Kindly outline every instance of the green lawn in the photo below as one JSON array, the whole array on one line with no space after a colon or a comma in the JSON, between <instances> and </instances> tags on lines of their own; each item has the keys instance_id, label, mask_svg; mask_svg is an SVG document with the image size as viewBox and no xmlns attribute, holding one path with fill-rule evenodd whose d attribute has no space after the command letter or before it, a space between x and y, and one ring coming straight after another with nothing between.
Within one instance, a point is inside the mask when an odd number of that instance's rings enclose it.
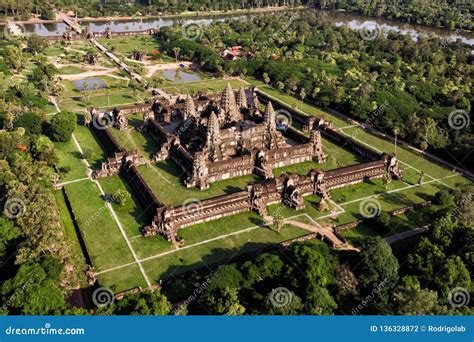
<instances>
[{"instance_id":1,"label":"green lawn","mask_svg":"<svg viewBox=\"0 0 474 342\"><path fill-rule=\"evenodd\" d=\"M147 286L146 282L137 264L133 264L122 268L102 274L97 277L99 282L101 286L105 286L111 289L115 293L116 293L138 287L146 288Z\"/></svg>"},{"instance_id":2,"label":"green lawn","mask_svg":"<svg viewBox=\"0 0 474 342\"><path fill-rule=\"evenodd\" d=\"M80 145L83 151L87 149L91 152L91 156L88 158L88 162L92 165L92 167L96 169L100 168L102 162L107 159L107 155L102 148L99 143L96 139L91 131L88 127L82 125L78 125L75 130L74 134Z\"/></svg>"},{"instance_id":3,"label":"green lawn","mask_svg":"<svg viewBox=\"0 0 474 342\"><path fill-rule=\"evenodd\" d=\"M116 203L111 203L114 209L127 234L128 238L131 238L141 234L141 229L145 224L149 223L150 218L148 218L143 209L136 202L132 196L123 206ZM111 196L118 190L122 190L130 192L130 190L124 181L118 176L112 176L100 179L99 182L102 186L105 193Z\"/></svg>"},{"instance_id":4,"label":"green lawn","mask_svg":"<svg viewBox=\"0 0 474 342\"><path fill-rule=\"evenodd\" d=\"M151 54L152 50L157 49L159 50L159 42L152 36L132 36L128 37L113 37L109 39L104 37L97 38L97 41L113 51L117 54L123 57L130 57L131 53L135 50L140 51L146 54Z\"/></svg>"},{"instance_id":5,"label":"green lawn","mask_svg":"<svg viewBox=\"0 0 474 342\"><path fill-rule=\"evenodd\" d=\"M138 132L138 128L142 125L143 121L143 115L138 114L128 115L128 121L129 127L126 131L121 131L117 129L110 129L110 133L114 136L120 145L126 149L129 150L137 149L140 154L150 160L154 154L160 149L156 141L146 132L142 133Z\"/></svg>"},{"instance_id":6,"label":"green lawn","mask_svg":"<svg viewBox=\"0 0 474 342\"><path fill-rule=\"evenodd\" d=\"M248 183L257 181L259 177L255 175L251 175L239 177L217 182L211 184L209 190L200 190L196 187L190 188L186 188L183 182L185 175L172 161L163 161L149 166L144 164L138 168L146 181L159 200L168 205L173 206L181 206L186 200L193 199L202 200L218 196L243 190Z\"/></svg>"},{"instance_id":7,"label":"green lawn","mask_svg":"<svg viewBox=\"0 0 474 342\"><path fill-rule=\"evenodd\" d=\"M60 100L60 105L62 109L73 111L84 110L91 107L102 108L113 107L119 105L127 105L137 103L143 103L145 99L149 97L149 93L137 88L135 83L129 81L127 77L120 72L114 74L116 77L101 75L103 76L91 77L94 79L99 78L106 83L106 88L100 89L90 89L85 92L77 90L73 82L68 80L63 80L61 83L65 89L65 93Z\"/></svg>"},{"instance_id":8,"label":"green lawn","mask_svg":"<svg viewBox=\"0 0 474 342\"><path fill-rule=\"evenodd\" d=\"M73 74L79 74L85 72L86 70L79 67L73 66L66 66L58 69L59 73L64 75Z\"/></svg>"},{"instance_id":9,"label":"green lawn","mask_svg":"<svg viewBox=\"0 0 474 342\"><path fill-rule=\"evenodd\" d=\"M187 249L180 250L171 254L148 260L142 263L145 270L151 281L158 281L189 270L210 265L217 262L222 263L227 261L231 258L244 253L262 249L276 243L308 234L306 230L294 227L287 227L283 228L280 234L266 227L258 227L254 229L219 240L214 241Z\"/></svg>"},{"instance_id":10,"label":"green lawn","mask_svg":"<svg viewBox=\"0 0 474 342\"><path fill-rule=\"evenodd\" d=\"M66 185L65 188L75 216L84 238L87 249L90 255L96 272L134 261L132 255L120 231L109 210L106 206L97 187L93 182L86 181Z\"/></svg>"},{"instance_id":11,"label":"green lawn","mask_svg":"<svg viewBox=\"0 0 474 342\"><path fill-rule=\"evenodd\" d=\"M58 155L58 161L56 165L59 170L63 167L69 167L70 171L64 174L62 172L60 182L64 182L73 180L83 178L87 176L87 169L86 165L82 162L80 158L80 154L72 141L67 142L54 142L55 148Z\"/></svg>"},{"instance_id":12,"label":"green lawn","mask_svg":"<svg viewBox=\"0 0 474 342\"><path fill-rule=\"evenodd\" d=\"M163 87L163 90L169 93L194 93L199 91L206 92L210 93L218 91L222 91L225 87L227 83L230 83L233 89L236 90L241 86L246 87L248 86L242 82L238 80L229 80L218 79L214 80L204 80L182 84L177 84Z\"/></svg>"}]
</instances>

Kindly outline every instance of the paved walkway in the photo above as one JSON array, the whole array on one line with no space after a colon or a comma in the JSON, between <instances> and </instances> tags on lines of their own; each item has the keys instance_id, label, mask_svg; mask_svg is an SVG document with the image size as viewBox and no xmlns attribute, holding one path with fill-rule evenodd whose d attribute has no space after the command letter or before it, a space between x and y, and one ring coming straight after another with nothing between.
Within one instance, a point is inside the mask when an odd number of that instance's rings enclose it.
<instances>
[{"instance_id":1,"label":"paved walkway","mask_svg":"<svg viewBox=\"0 0 474 342\"><path fill-rule=\"evenodd\" d=\"M285 224L289 224L309 231L317 234L323 238L330 241L334 248L342 250L346 250L361 251L350 244L345 243L337 237L332 228L324 228L318 225L312 225L304 223L294 220L285 220Z\"/></svg>"},{"instance_id":2,"label":"paved walkway","mask_svg":"<svg viewBox=\"0 0 474 342\"><path fill-rule=\"evenodd\" d=\"M393 244L402 241L411 237L416 236L425 232L429 230L429 225L424 225L426 226L419 227L414 229L391 235L385 238L388 244Z\"/></svg>"}]
</instances>

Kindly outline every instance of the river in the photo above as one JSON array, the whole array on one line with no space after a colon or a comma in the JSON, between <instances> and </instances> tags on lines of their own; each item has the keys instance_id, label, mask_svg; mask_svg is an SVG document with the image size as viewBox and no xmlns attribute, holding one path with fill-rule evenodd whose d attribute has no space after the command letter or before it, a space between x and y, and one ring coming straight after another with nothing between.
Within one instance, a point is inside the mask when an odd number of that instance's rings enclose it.
<instances>
[{"instance_id":1,"label":"river","mask_svg":"<svg viewBox=\"0 0 474 342\"><path fill-rule=\"evenodd\" d=\"M327 16L334 25L339 26L347 26L356 30L363 26L371 28L376 28L380 29L385 33L393 31L409 35L415 41L422 36L434 36L451 41L455 41L458 39L467 44L474 47L474 33L459 30L453 31L436 28L432 28L411 23L405 23L378 18L366 17L351 13L332 11L323 11L323 15ZM156 29L166 26L170 26L176 23L184 24L194 23L202 25L206 25L217 20L222 21L229 18L247 18L247 15L212 17L204 17L172 19L148 19L125 21L92 21L87 23L94 32L104 32L108 27L114 32L138 31L150 29ZM41 36L49 36L62 35L66 30L66 24L62 23L54 23L50 24L28 24L24 25L25 31L29 34L35 33Z\"/></svg>"}]
</instances>

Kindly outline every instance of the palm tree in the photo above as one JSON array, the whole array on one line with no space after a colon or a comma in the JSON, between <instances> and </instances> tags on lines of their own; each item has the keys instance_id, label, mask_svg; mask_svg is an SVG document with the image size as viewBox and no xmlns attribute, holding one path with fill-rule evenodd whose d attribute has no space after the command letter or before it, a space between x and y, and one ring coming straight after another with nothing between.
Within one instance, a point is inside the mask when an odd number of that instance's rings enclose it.
<instances>
[{"instance_id":1,"label":"palm tree","mask_svg":"<svg viewBox=\"0 0 474 342\"><path fill-rule=\"evenodd\" d=\"M395 148L394 148L395 150L394 151L395 155L397 151L397 137L399 133L399 128L397 127L396 126L393 130L393 131L395 138L394 142L395 146L394 144Z\"/></svg>"},{"instance_id":2,"label":"palm tree","mask_svg":"<svg viewBox=\"0 0 474 342\"><path fill-rule=\"evenodd\" d=\"M306 92L304 88L303 87L300 91L301 102L300 109L302 109L302 105L304 101L304 99L306 96Z\"/></svg>"},{"instance_id":3,"label":"palm tree","mask_svg":"<svg viewBox=\"0 0 474 342\"><path fill-rule=\"evenodd\" d=\"M181 50L179 47L174 47L173 50L175 57L177 63L178 61L178 57Z\"/></svg>"}]
</instances>

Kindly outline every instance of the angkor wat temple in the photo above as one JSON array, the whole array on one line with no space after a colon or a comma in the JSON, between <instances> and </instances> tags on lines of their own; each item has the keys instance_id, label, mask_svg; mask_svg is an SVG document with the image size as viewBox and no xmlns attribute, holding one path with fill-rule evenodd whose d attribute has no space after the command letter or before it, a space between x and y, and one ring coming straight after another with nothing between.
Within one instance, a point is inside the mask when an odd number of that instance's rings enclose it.
<instances>
[{"instance_id":1,"label":"angkor wat temple","mask_svg":"<svg viewBox=\"0 0 474 342\"><path fill-rule=\"evenodd\" d=\"M127 151L120 147L109 131L109 127L90 126L111 157L92 175L97 178L119 173L128 183L136 198L152 219L151 223L142 230L143 235L163 235L170 241L176 242L178 229L242 212L253 210L266 218L268 204L281 203L297 210L304 208L303 196L318 195L324 201L330 197L330 190L376 178L381 178L388 174L397 179L402 177L395 155L382 154L340 133L330 122L321 118L309 117L276 100L277 110L267 96L255 88L249 89L240 88L236 93L228 84L221 94L202 94L194 97L189 95L169 95L162 92L150 103L104 111L90 110L95 122L108 115L113 126L119 129L127 129L127 115L133 113L145 113L141 129L147 132L158 142L160 147L153 157L154 161L170 159L181 168L186 176L184 182L187 187L207 188L213 182L254 173L262 177L264 181L248 184L244 190L201 201L198 206L181 206L172 208L162 203L145 182L136 166L147 161L135 151ZM321 136L364 158L368 162L327 171L312 169L306 175L284 174L274 178L273 169L312 160L318 163L324 163L326 159L321 142ZM304 133L281 121L285 121L285 116L302 125Z\"/></svg>"},{"instance_id":2,"label":"angkor wat temple","mask_svg":"<svg viewBox=\"0 0 474 342\"><path fill-rule=\"evenodd\" d=\"M222 94L211 96L202 95L195 98L191 96L170 98L165 101L155 102L153 109L153 120L149 116L148 131L160 144L161 148L155 156L155 160L172 159L187 175L186 186L207 189L210 183L222 180L254 173L268 179L273 177L272 169L310 160L323 163L326 157L322 150L320 132L315 128L308 137L291 127L285 127L278 131L276 113L270 102L262 112L257 96L251 91L240 88L236 95L228 83Z\"/></svg>"}]
</instances>

